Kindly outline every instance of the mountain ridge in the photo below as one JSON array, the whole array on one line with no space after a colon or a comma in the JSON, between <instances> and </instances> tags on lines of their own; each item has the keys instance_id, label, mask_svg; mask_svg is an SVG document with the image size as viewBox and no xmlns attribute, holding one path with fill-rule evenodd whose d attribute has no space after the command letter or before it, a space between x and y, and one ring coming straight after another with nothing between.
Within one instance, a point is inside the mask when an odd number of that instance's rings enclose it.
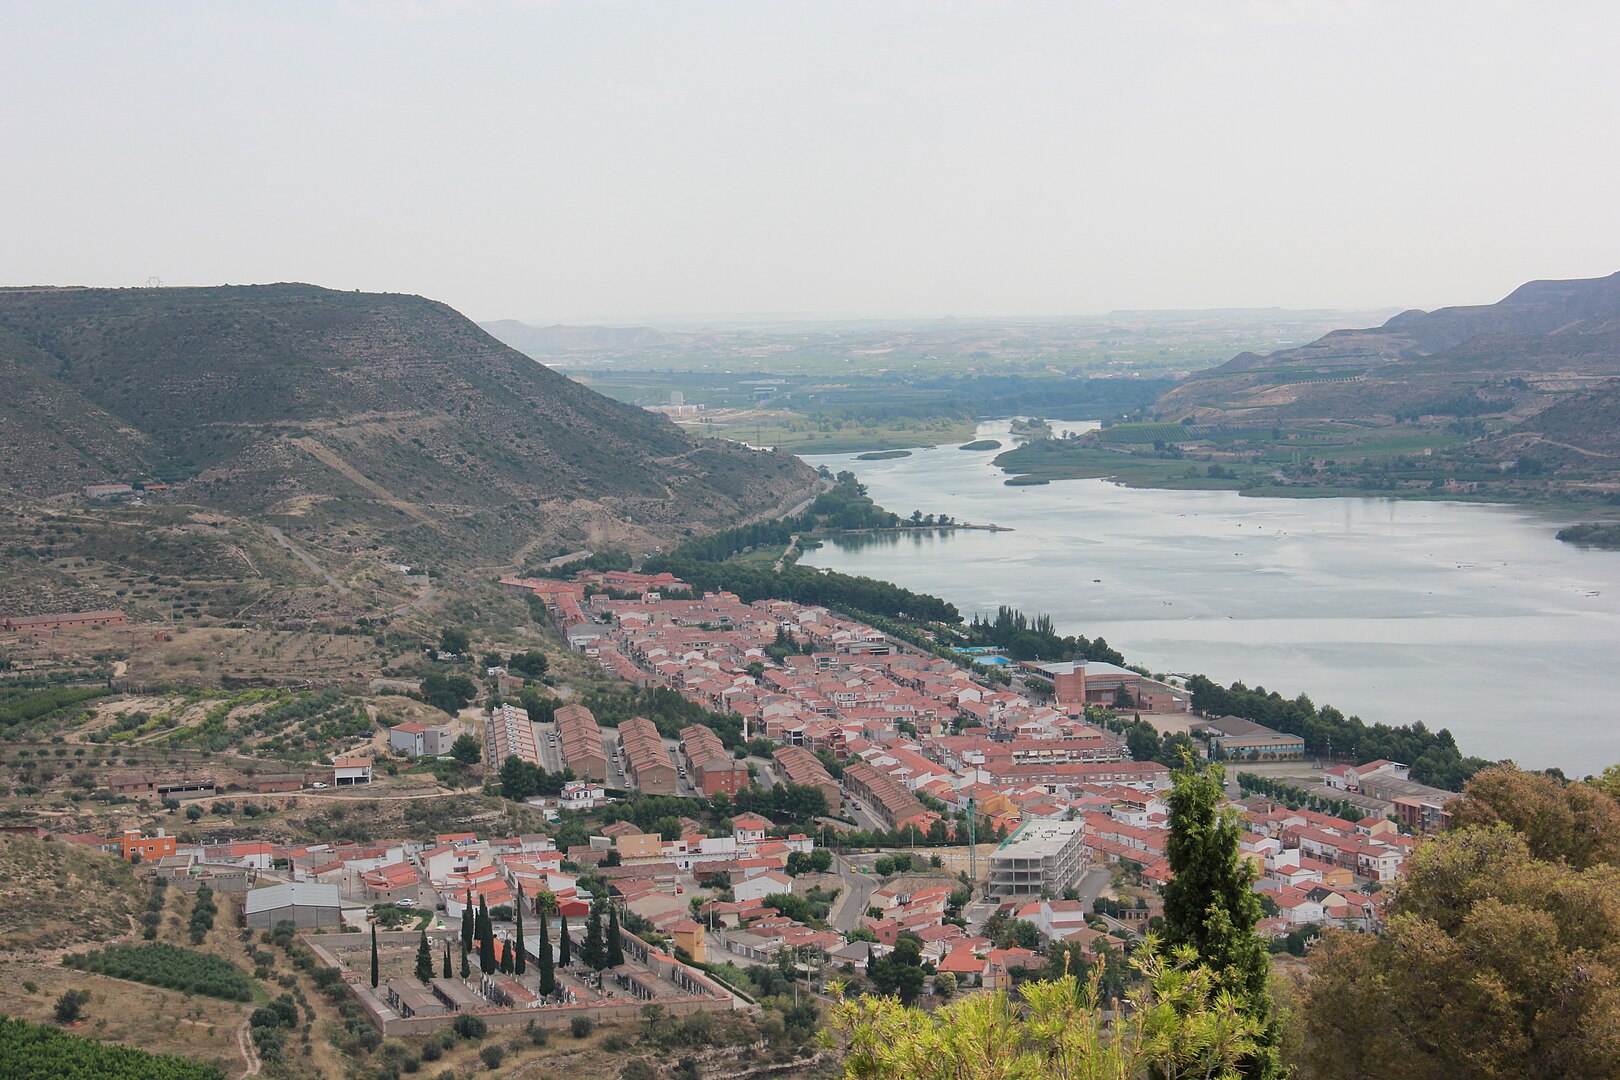
<instances>
[{"instance_id":1,"label":"mountain ridge","mask_svg":"<svg viewBox=\"0 0 1620 1080\"><path fill-rule=\"evenodd\" d=\"M648 548L778 509L813 489L813 473L794 458L688 436L664 418L606 398L511 349L441 302L406 294L345 293L297 283L188 289L21 288L0 290L0 375L13 390L0 405L0 443L12 456L0 490L20 499L65 498L91 483L157 479L173 485L164 498L259 517L273 514L323 535L357 530L400 557L502 561L533 545L595 543Z\"/></svg>"},{"instance_id":2,"label":"mountain ridge","mask_svg":"<svg viewBox=\"0 0 1620 1080\"><path fill-rule=\"evenodd\" d=\"M1215 368L1192 375L1158 401L1154 412L1163 419L1180 420L1189 416L1205 422L1242 425L1269 423L1279 419L1346 419L1392 411L1428 398L1488 390L1509 406L1505 411L1522 420L1550 403L1544 395L1580 390L1582 381L1620 375L1620 274L1596 278L1530 281L1494 304L1403 311L1377 327L1336 330L1306 345L1265 355L1244 353ZM1539 380L1543 385L1517 387L1512 380Z\"/></svg>"}]
</instances>

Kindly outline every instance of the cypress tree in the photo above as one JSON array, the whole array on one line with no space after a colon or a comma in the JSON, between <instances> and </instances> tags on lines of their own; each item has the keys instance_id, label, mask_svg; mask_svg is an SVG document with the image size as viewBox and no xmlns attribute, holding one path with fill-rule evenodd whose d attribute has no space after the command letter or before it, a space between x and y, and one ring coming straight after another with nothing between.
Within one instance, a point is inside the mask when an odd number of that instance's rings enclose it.
<instances>
[{"instance_id":1,"label":"cypress tree","mask_svg":"<svg viewBox=\"0 0 1620 1080\"><path fill-rule=\"evenodd\" d=\"M415 977L424 984L430 983L433 977L433 965L430 945L424 928L421 932L417 951L415 967Z\"/></svg>"},{"instance_id":2,"label":"cypress tree","mask_svg":"<svg viewBox=\"0 0 1620 1080\"><path fill-rule=\"evenodd\" d=\"M581 949L581 959L585 964L598 971L602 970L606 965L606 950L599 904L593 904L587 924L587 933Z\"/></svg>"},{"instance_id":3,"label":"cypress tree","mask_svg":"<svg viewBox=\"0 0 1620 1080\"><path fill-rule=\"evenodd\" d=\"M527 966L523 926L523 912L524 900L520 885L515 912L515 939L514 973L519 976L525 974ZM542 914L542 926L544 918Z\"/></svg>"},{"instance_id":4,"label":"cypress tree","mask_svg":"<svg viewBox=\"0 0 1620 1080\"><path fill-rule=\"evenodd\" d=\"M443 942L443 951L442 974L443 978L448 979L453 978L453 971L450 947L448 939Z\"/></svg>"},{"instance_id":5,"label":"cypress tree","mask_svg":"<svg viewBox=\"0 0 1620 1080\"><path fill-rule=\"evenodd\" d=\"M547 915L543 909L540 914L539 935L537 950L537 964L539 975L538 989L542 997L550 997L555 991L556 987L553 964L552 947L550 941Z\"/></svg>"},{"instance_id":6,"label":"cypress tree","mask_svg":"<svg viewBox=\"0 0 1620 1080\"><path fill-rule=\"evenodd\" d=\"M480 896L477 917L477 931L479 943L480 969L486 973L494 973L497 969L492 926L484 898Z\"/></svg>"},{"instance_id":7,"label":"cypress tree","mask_svg":"<svg viewBox=\"0 0 1620 1080\"><path fill-rule=\"evenodd\" d=\"M560 928L558 966L565 968L571 966L573 958L573 947L570 936L566 915L560 915Z\"/></svg>"},{"instance_id":8,"label":"cypress tree","mask_svg":"<svg viewBox=\"0 0 1620 1080\"><path fill-rule=\"evenodd\" d=\"M470 975L469 952L463 952L461 956L460 970L460 974L463 979L467 979Z\"/></svg>"},{"instance_id":9,"label":"cypress tree","mask_svg":"<svg viewBox=\"0 0 1620 1080\"><path fill-rule=\"evenodd\" d=\"M1218 763L1196 769L1190 762L1173 773L1166 852L1174 878L1163 888L1166 947L1191 946L1222 988L1231 992L1244 1003L1244 1010L1264 1025L1256 1053L1241 1064L1241 1074L1249 1080L1267 1080L1285 1075L1277 1048L1278 1024L1268 986L1270 967L1266 949L1255 929L1263 911L1252 886L1258 871L1241 856L1239 842L1243 829L1235 813L1219 808L1224 795L1224 770Z\"/></svg>"},{"instance_id":10,"label":"cypress tree","mask_svg":"<svg viewBox=\"0 0 1620 1080\"><path fill-rule=\"evenodd\" d=\"M616 967L624 964L624 956L622 946L622 941L616 906L609 906L609 920L606 943L607 949L606 959L608 967Z\"/></svg>"},{"instance_id":11,"label":"cypress tree","mask_svg":"<svg viewBox=\"0 0 1620 1080\"><path fill-rule=\"evenodd\" d=\"M377 988L379 981L379 964L377 930L376 924L374 922L371 927L370 983L373 989Z\"/></svg>"},{"instance_id":12,"label":"cypress tree","mask_svg":"<svg viewBox=\"0 0 1620 1080\"><path fill-rule=\"evenodd\" d=\"M461 943L461 950L464 957L472 950L475 933L475 928L471 894L469 886L463 911L460 937Z\"/></svg>"}]
</instances>

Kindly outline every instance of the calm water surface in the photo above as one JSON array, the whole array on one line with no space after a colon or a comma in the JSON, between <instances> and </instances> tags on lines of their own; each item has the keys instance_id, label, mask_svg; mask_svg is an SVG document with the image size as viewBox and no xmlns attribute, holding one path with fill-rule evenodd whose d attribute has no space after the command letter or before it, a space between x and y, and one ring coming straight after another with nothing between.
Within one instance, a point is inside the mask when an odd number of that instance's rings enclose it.
<instances>
[{"instance_id":1,"label":"calm water surface","mask_svg":"<svg viewBox=\"0 0 1620 1080\"><path fill-rule=\"evenodd\" d=\"M1370 499L1254 499L1228 492L1136 490L1097 480L1056 481L1046 486L1007 488L990 452L961 452L953 444L889 461L862 462L847 454L806 458L812 463L856 472L880 504L903 515L914 509L1011 527L1013 532L962 531L837 541L807 555L803 562L881 578L952 600L967 616L1005 604L1051 614L1062 632L1104 637L1131 660L1159 671L1202 672L1223 683L1241 679L1379 721L1449 727L1464 752L1583 775L1620 760L1620 553L1581 549L1555 540L1556 520L1512 508ZM1006 421L981 425L979 437L1007 439Z\"/></svg>"}]
</instances>

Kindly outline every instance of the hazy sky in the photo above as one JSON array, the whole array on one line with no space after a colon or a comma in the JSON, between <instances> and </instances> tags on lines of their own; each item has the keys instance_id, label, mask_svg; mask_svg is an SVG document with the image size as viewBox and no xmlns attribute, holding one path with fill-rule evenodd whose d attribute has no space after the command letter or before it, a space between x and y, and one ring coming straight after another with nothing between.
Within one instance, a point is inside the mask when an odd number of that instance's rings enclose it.
<instances>
[{"instance_id":1,"label":"hazy sky","mask_svg":"<svg viewBox=\"0 0 1620 1080\"><path fill-rule=\"evenodd\" d=\"M1620 3L1117 2L1113 3L645 2L93 3L0 1L0 284L188 284L287 280L436 296L477 318L573 319L687 313L800 312L839 315L1066 314L1125 307L1420 306L1493 301L1527 278L1597 276L1620 268Z\"/></svg>"}]
</instances>

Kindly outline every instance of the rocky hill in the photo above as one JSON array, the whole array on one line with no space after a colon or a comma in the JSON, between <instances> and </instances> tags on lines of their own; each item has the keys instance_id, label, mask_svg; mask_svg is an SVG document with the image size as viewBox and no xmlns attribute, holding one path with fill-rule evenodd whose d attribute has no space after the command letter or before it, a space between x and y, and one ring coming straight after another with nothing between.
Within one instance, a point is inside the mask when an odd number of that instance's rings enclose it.
<instances>
[{"instance_id":1,"label":"rocky hill","mask_svg":"<svg viewBox=\"0 0 1620 1080\"><path fill-rule=\"evenodd\" d=\"M1247 352L1214 369L1191 376L1157 403L1155 413L1165 419L1238 426L1266 426L1301 420L1347 420L1415 415L1503 415L1519 421L1608 377L1620 376L1620 275L1601 278L1527 283L1496 304L1403 312L1378 327L1335 331L1310 344L1261 356Z\"/></svg>"},{"instance_id":2,"label":"rocky hill","mask_svg":"<svg viewBox=\"0 0 1620 1080\"><path fill-rule=\"evenodd\" d=\"M507 347L443 304L415 296L344 293L301 284L187 289L0 288L0 447L7 461L0 488L8 500L82 501L85 484L153 480L171 485L147 501L199 505L297 530L305 537L396 556L408 562L503 564L548 547L614 545L645 550L697 532L789 507L811 491L814 477L796 458L688 436L662 417L605 398Z\"/></svg>"}]
</instances>

